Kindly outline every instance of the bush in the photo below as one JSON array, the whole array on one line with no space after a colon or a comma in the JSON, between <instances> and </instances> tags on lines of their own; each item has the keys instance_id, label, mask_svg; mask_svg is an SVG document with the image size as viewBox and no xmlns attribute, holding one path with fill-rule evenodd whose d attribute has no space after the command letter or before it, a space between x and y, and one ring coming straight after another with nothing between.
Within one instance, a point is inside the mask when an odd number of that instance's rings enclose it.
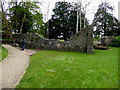
<instances>
[{"instance_id":1,"label":"bush","mask_svg":"<svg viewBox=\"0 0 120 90\"><path fill-rule=\"evenodd\" d=\"M112 46L116 47L120 47L120 36L117 36L114 41L113 40Z\"/></svg>"},{"instance_id":2,"label":"bush","mask_svg":"<svg viewBox=\"0 0 120 90\"><path fill-rule=\"evenodd\" d=\"M96 36L92 39L96 40L100 40L100 37L98 36Z\"/></svg>"}]
</instances>

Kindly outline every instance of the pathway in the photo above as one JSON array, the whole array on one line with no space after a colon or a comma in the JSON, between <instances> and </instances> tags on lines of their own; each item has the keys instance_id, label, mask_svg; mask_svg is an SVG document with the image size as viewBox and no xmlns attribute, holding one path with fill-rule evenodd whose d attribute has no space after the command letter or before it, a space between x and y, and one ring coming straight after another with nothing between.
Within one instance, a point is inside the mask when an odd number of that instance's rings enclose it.
<instances>
[{"instance_id":1,"label":"pathway","mask_svg":"<svg viewBox=\"0 0 120 90\"><path fill-rule=\"evenodd\" d=\"M4 47L8 50L9 53L7 58L1 62L0 63L0 89L3 88L15 88L16 84L18 84L18 83L23 75L29 63L29 59L30 59L29 55L31 55L35 53L35 51L26 49L25 51L22 51L16 48L9 45L1 45Z\"/></svg>"}]
</instances>

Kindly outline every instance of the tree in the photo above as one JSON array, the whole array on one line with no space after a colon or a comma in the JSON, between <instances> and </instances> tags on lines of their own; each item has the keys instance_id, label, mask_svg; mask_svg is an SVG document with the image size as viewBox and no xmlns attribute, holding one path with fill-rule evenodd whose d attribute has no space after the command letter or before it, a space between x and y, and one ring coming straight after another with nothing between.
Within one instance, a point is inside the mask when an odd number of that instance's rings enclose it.
<instances>
[{"instance_id":1,"label":"tree","mask_svg":"<svg viewBox=\"0 0 120 90\"><path fill-rule=\"evenodd\" d=\"M86 23L88 22L86 18L87 8L90 4L92 1L93 0L91 0L88 2L85 1L84 3L84 7L82 1L83 0L78 0L77 5L77 18L76 29L76 33L78 33L78 27L79 25L81 31L82 25L83 22L84 23L84 27L86 27ZM82 17L83 19L84 17L84 21L82 22ZM83 14L83 15L82 16L82 14Z\"/></svg>"},{"instance_id":2,"label":"tree","mask_svg":"<svg viewBox=\"0 0 120 90\"><path fill-rule=\"evenodd\" d=\"M31 12L29 12L28 8L25 8L19 5L16 6L12 8L10 8L12 15L10 18L12 26L14 27L15 31L15 32L20 33L25 33L32 28L33 21ZM16 27L15 23L16 24L17 24L17 29ZM17 23L16 22L17 19Z\"/></svg>"},{"instance_id":3,"label":"tree","mask_svg":"<svg viewBox=\"0 0 120 90\"><path fill-rule=\"evenodd\" d=\"M58 2L55 4L55 8L53 10L54 14L53 14L51 19L49 21L49 38L55 39L61 36L63 36L64 40L68 40L67 39L71 37L69 36L76 34L76 29L77 13L77 4L75 3L62 2ZM83 22L84 18L83 20L84 15L85 14L81 13L82 17L82 28L83 26ZM79 32L80 30L80 25L79 27ZM85 23L88 24L88 22ZM79 19L80 21L80 18ZM87 19L86 20L87 22Z\"/></svg>"},{"instance_id":4,"label":"tree","mask_svg":"<svg viewBox=\"0 0 120 90\"><path fill-rule=\"evenodd\" d=\"M45 28L43 20L42 21L43 18L41 13L35 12L37 13L33 15L33 29L28 32L35 32L41 34L39 35L44 35L45 34L44 30ZM34 27L35 27L35 28L34 29Z\"/></svg>"},{"instance_id":5,"label":"tree","mask_svg":"<svg viewBox=\"0 0 120 90\"><path fill-rule=\"evenodd\" d=\"M45 34L46 38L49 38L49 22L47 22L46 25L46 29L45 32L46 30ZM50 4L51 2L48 3L47 11L45 17L45 23L49 18L49 10Z\"/></svg>"},{"instance_id":6,"label":"tree","mask_svg":"<svg viewBox=\"0 0 120 90\"><path fill-rule=\"evenodd\" d=\"M94 17L93 24L96 28L95 32L94 30L94 35L97 36L101 35L106 36L118 35L117 34L118 30L120 30L120 29L118 29L119 24L118 26L119 22L110 12L111 11L115 10L113 8L109 3L103 2L104 3L100 4L98 9Z\"/></svg>"},{"instance_id":7,"label":"tree","mask_svg":"<svg viewBox=\"0 0 120 90\"><path fill-rule=\"evenodd\" d=\"M40 11L40 7L38 6L36 2L21 2L16 5L16 3L11 9L10 7L11 18L10 16L11 23L13 26L15 30L15 33L17 30L17 33L21 33L32 32L39 32L43 27L42 15Z\"/></svg>"},{"instance_id":8,"label":"tree","mask_svg":"<svg viewBox=\"0 0 120 90\"><path fill-rule=\"evenodd\" d=\"M10 38L12 33L13 28L12 27L10 24L9 20L7 18L8 14L7 16L7 10L4 10L3 6L4 8L4 2L1 2L1 6L2 14L1 12L2 16L2 37L5 38Z\"/></svg>"}]
</instances>

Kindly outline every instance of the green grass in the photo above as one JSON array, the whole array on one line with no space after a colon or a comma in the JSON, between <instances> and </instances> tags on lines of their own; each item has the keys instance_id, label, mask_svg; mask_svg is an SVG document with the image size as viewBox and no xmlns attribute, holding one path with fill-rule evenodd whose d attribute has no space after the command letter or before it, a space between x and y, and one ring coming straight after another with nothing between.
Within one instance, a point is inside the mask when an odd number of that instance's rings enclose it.
<instances>
[{"instance_id":1,"label":"green grass","mask_svg":"<svg viewBox=\"0 0 120 90\"><path fill-rule=\"evenodd\" d=\"M0 58L1 56L0 61L4 60L7 56L8 54L8 50L3 47L0 46Z\"/></svg>"},{"instance_id":2,"label":"green grass","mask_svg":"<svg viewBox=\"0 0 120 90\"><path fill-rule=\"evenodd\" d=\"M10 41L12 39L8 38L1 38L0 40Z\"/></svg>"},{"instance_id":3,"label":"green grass","mask_svg":"<svg viewBox=\"0 0 120 90\"><path fill-rule=\"evenodd\" d=\"M58 40L64 42L66 40L60 39Z\"/></svg>"},{"instance_id":4,"label":"green grass","mask_svg":"<svg viewBox=\"0 0 120 90\"><path fill-rule=\"evenodd\" d=\"M31 57L30 64L24 76L17 87L18 88L118 88L118 48L111 48L111 50L95 50L95 54L78 53L72 52L53 51L45 51L47 50L40 51Z\"/></svg>"}]
</instances>

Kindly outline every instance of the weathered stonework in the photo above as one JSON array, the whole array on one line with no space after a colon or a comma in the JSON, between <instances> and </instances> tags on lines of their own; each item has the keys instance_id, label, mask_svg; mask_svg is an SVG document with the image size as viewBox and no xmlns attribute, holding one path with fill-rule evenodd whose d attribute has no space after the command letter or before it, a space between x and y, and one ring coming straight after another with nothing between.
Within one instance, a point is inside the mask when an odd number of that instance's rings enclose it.
<instances>
[{"instance_id":1,"label":"weathered stonework","mask_svg":"<svg viewBox=\"0 0 120 90\"><path fill-rule=\"evenodd\" d=\"M38 49L51 50L67 51L83 52L92 53L93 53L93 28L92 26L86 26L88 27L84 28L79 32L75 35L71 37L68 41L64 41L64 42L52 39L46 39L42 38L39 34L32 34L34 33L28 34L14 34L13 36L13 40L20 45L21 45L22 39L25 38L26 48L34 48Z\"/></svg>"}]
</instances>

